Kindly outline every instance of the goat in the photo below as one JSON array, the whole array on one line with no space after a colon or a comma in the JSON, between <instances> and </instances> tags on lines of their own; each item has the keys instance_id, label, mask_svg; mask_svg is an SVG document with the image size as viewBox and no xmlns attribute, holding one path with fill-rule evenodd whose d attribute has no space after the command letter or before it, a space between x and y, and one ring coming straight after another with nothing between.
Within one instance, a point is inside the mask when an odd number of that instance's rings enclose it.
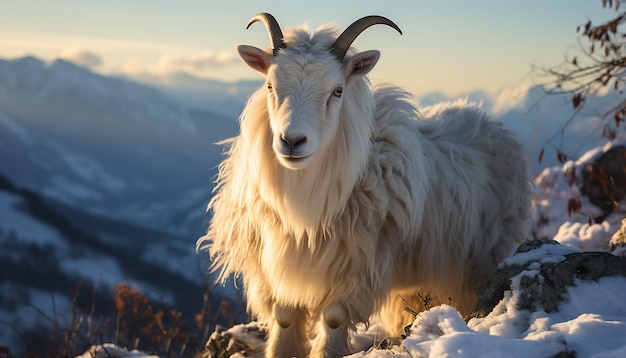
<instances>
[{"instance_id":1,"label":"goat","mask_svg":"<svg viewBox=\"0 0 626 358\"><path fill-rule=\"evenodd\" d=\"M525 219L529 216L530 183L523 148L502 124L490 121L477 107L463 102L441 104L420 115L409 93L391 85L371 86L366 76L379 60L379 50L359 52L350 47L357 36L371 25L385 24L402 33L394 22L381 16L368 16L356 21L342 33L328 24L311 33L306 27L282 30L272 15L261 13L247 23L262 22L271 36L271 51L245 45L238 46L239 55L247 65L265 76L265 84L250 97L240 117L240 135L224 142L229 148L220 166L213 197L208 205L212 215L207 234L198 241L198 249L209 249L213 270L220 271L218 280L223 282L232 274L242 277L249 311L269 326L266 357L340 356L351 352L349 333L378 313L387 333L398 335L410 321L398 296L410 297L423 290L443 302L449 297L461 313L469 313L486 278L517 242L526 239Z\"/></svg>"}]
</instances>

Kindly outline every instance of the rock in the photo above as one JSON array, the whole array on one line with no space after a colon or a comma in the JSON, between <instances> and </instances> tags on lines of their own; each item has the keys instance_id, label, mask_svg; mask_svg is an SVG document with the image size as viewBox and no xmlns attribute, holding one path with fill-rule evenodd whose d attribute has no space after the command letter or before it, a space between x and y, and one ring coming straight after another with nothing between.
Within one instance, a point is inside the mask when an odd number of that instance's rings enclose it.
<instances>
[{"instance_id":1,"label":"rock","mask_svg":"<svg viewBox=\"0 0 626 358\"><path fill-rule=\"evenodd\" d=\"M626 218L622 220L620 228L618 229L612 237L609 242L609 246L613 254L617 256L626 256Z\"/></svg>"},{"instance_id":2,"label":"rock","mask_svg":"<svg viewBox=\"0 0 626 358\"><path fill-rule=\"evenodd\" d=\"M595 220L599 222L614 210L619 202L623 200L626 190L626 147L622 146L614 146L592 162L585 164L582 168L582 174L583 178L581 190L583 194L587 196L590 202L602 209L604 215Z\"/></svg>"},{"instance_id":3,"label":"rock","mask_svg":"<svg viewBox=\"0 0 626 358\"><path fill-rule=\"evenodd\" d=\"M564 294L569 286L575 285L576 280L590 281L609 276L621 276L626 277L626 258L605 252L575 252L570 248L563 246L552 240L539 240L523 243L513 256L505 260L504 264L489 278L488 283L481 293L474 309L468 318L485 318L504 297L505 291L513 290L513 284L518 285L517 289L520 293L517 303L518 309L523 309L531 311L543 310L547 313L557 311L559 303L564 300Z\"/></svg>"},{"instance_id":4,"label":"rock","mask_svg":"<svg viewBox=\"0 0 626 358\"><path fill-rule=\"evenodd\" d=\"M547 240L529 240L524 242L518 247L514 253L514 255L523 253L538 249L545 245L560 245L560 243L554 240L550 240L546 239Z\"/></svg>"},{"instance_id":5,"label":"rock","mask_svg":"<svg viewBox=\"0 0 626 358\"><path fill-rule=\"evenodd\" d=\"M205 346L205 351L201 353L200 357L213 358L222 358L234 356L251 357L264 357L265 341L267 332L265 327L256 322L245 324L237 325L227 330L221 326L217 326L209 338Z\"/></svg>"},{"instance_id":6,"label":"rock","mask_svg":"<svg viewBox=\"0 0 626 358\"><path fill-rule=\"evenodd\" d=\"M75 358L160 358L156 355L152 355L136 350L129 351L129 350L122 348L110 343L106 343L104 344L91 346L84 354L76 356Z\"/></svg>"}]
</instances>

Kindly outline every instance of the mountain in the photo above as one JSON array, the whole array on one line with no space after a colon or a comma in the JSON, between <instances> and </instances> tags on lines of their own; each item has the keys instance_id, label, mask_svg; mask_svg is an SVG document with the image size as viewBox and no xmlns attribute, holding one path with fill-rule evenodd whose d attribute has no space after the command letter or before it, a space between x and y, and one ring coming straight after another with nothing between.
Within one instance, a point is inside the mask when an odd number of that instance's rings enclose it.
<instances>
[{"instance_id":1,"label":"mountain","mask_svg":"<svg viewBox=\"0 0 626 358\"><path fill-rule=\"evenodd\" d=\"M263 80L242 80L234 82L226 82L215 80L196 77L192 75L184 73L175 73L163 75L142 74L127 78L141 83L158 88L194 107L209 109L230 117L237 118L241 112L248 97L261 86Z\"/></svg>"},{"instance_id":2,"label":"mountain","mask_svg":"<svg viewBox=\"0 0 626 358\"><path fill-rule=\"evenodd\" d=\"M501 110L493 115L496 119L503 121L505 125L519 135L529 154L529 158L534 174L538 174L542 168L559 165L555 149L557 148L570 159L578 158L590 149L601 146L608 142L607 138L600 137L605 122L612 119L603 120L602 115L617 103L621 102L621 95L613 92L602 96L588 97L579 113L575 115L570 96L548 94L541 85L529 88L518 94L515 105ZM626 133L623 125L617 130L617 140L626 140ZM502 97L507 97L507 93L495 95L496 100L505 101ZM545 148L545 155L540 164L538 160L541 150Z\"/></svg>"},{"instance_id":3,"label":"mountain","mask_svg":"<svg viewBox=\"0 0 626 358\"><path fill-rule=\"evenodd\" d=\"M0 206L4 218L0 222L2 279L7 284L32 285L39 289L52 291L59 290L64 294L74 289L78 278L84 279L91 284L95 284L100 274L107 273L101 277L105 287L111 287L118 282L127 280L149 290L171 294L178 304L189 303L188 298L182 293L186 291L197 298L202 295L203 267L196 265L196 270L190 270L194 265L181 265L182 262L193 263L197 261L193 247L188 247L180 237L114 220L107 220L82 212L74 217L83 221L80 225L73 221L66 219L66 215L53 204L35 192L17 187L4 177L0 176ZM168 260L179 265L167 265ZM55 277L52 279L43 279L47 276ZM100 223L93 226L94 221Z\"/></svg>"},{"instance_id":4,"label":"mountain","mask_svg":"<svg viewBox=\"0 0 626 358\"><path fill-rule=\"evenodd\" d=\"M210 288L206 273L206 257L196 255L193 245L189 245L183 238L163 232L148 229L121 221L99 217L82 211L74 213L71 221L64 209L35 192L18 187L4 176L0 175L0 297L0 347L9 347L14 354L24 349L35 350L46 343L46 337L54 337L55 324L66 325L75 318L74 314L90 312L95 326L106 326L116 308L114 304L114 287L122 283L146 293L155 309L176 309L185 321L193 321L196 315L207 307L212 316L224 299L233 296L220 288ZM242 321L247 318L241 311L235 320Z\"/></svg>"},{"instance_id":5,"label":"mountain","mask_svg":"<svg viewBox=\"0 0 626 358\"><path fill-rule=\"evenodd\" d=\"M62 60L46 63L32 57L10 61L0 60L0 164L0 172L12 181L57 201L97 215L123 220L158 230L196 235L202 233L204 209L210 197L210 181L219 162L222 148L212 144L236 134L237 126L234 119L202 109L192 108L159 90L127 80L99 75Z\"/></svg>"},{"instance_id":6,"label":"mountain","mask_svg":"<svg viewBox=\"0 0 626 358\"><path fill-rule=\"evenodd\" d=\"M201 307L208 283L206 255L195 253L195 241L206 229L206 205L210 199L211 184L224 149L214 143L237 134L237 120L206 108L195 107L161 90L127 79L97 74L66 61L45 62L31 56L14 60L0 60L0 267L0 345L12 346L18 342L15 332L33 339L42 335L31 330L47 326L45 315L67 321L73 306L73 296L78 293L77 309L88 310L94 294L101 314L111 309L114 285L124 282L145 292L157 302L165 301L184 314L184 319L191 322ZM212 315L224 297L234 297L232 292L216 287L211 289L208 304Z\"/></svg>"}]
</instances>

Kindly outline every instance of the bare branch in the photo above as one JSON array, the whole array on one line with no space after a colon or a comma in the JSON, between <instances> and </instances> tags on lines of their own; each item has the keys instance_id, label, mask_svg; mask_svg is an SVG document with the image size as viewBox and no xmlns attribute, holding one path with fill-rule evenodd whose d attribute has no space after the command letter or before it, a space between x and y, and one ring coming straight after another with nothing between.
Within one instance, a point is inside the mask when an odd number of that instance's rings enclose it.
<instances>
[{"instance_id":1,"label":"bare branch","mask_svg":"<svg viewBox=\"0 0 626 358\"><path fill-rule=\"evenodd\" d=\"M619 13L613 18L600 25L594 26L590 20L583 26L579 25L576 30L579 34L578 43L580 54L571 60L567 60L562 64L553 68L533 67L534 71L547 80L543 83L547 94L571 96L573 111L572 115L566 119L559 131L548 138L544 144L553 147L561 160L565 131L579 116L589 97L593 97L611 91L617 91L620 95L626 82L626 33L621 28L626 22L626 11ZM626 116L626 95L616 105L598 114L597 118L601 119L602 136L608 135L609 140L615 135L615 130ZM616 11L620 8L619 1L615 1L615 7L610 0L608 6ZM603 6L607 7L607 1L603 0ZM558 137L560 142L553 143Z\"/></svg>"}]
</instances>

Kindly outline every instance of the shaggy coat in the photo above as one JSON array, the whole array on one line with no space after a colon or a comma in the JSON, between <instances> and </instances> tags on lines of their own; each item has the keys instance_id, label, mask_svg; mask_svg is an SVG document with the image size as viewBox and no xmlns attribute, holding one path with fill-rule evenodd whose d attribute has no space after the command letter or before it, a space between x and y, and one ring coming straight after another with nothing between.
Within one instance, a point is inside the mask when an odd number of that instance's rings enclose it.
<instances>
[{"instance_id":1,"label":"shaggy coat","mask_svg":"<svg viewBox=\"0 0 626 358\"><path fill-rule=\"evenodd\" d=\"M371 86L364 75L346 79L343 97L332 122L318 131L328 133L310 163L304 168L295 169L282 166L273 147L277 130L276 117L290 115L276 112L272 97L281 88L285 97L299 103L293 107L306 113L308 103L315 102L301 86L322 86L329 76L340 77L345 71L327 50L337 36L337 29L324 27L313 33L305 29L288 29L285 36L287 47L276 56L266 76L274 87L272 95L265 86L251 96L240 118L240 135L224 142L229 148L220 168L217 183L209 208L213 214L208 232L198 243L200 248L208 248L221 282L231 275L242 276L249 312L268 324L270 332L266 356L330 356L350 353L348 332L379 312L387 334L399 335L403 326L411 323L411 316L403 313L404 299L414 303L417 292L453 305L463 314L469 313L485 280L516 243L526 239L525 220L529 214L529 182L523 148L502 124L490 121L477 107L461 102L438 105L420 115L409 94L391 85ZM296 63L302 71L289 70Z\"/></svg>"}]
</instances>

